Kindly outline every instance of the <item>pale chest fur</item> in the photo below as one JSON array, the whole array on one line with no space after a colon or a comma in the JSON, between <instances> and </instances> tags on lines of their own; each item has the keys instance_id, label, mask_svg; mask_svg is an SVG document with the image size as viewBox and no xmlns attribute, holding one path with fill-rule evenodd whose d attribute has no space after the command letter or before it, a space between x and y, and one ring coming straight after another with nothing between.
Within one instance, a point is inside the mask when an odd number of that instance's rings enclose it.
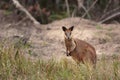
<instances>
[{"instance_id":1,"label":"pale chest fur","mask_svg":"<svg viewBox=\"0 0 120 80\"><path fill-rule=\"evenodd\" d=\"M65 39L65 43L68 54L69 53L75 49L76 47L75 41L72 39L67 40L69 39Z\"/></svg>"}]
</instances>

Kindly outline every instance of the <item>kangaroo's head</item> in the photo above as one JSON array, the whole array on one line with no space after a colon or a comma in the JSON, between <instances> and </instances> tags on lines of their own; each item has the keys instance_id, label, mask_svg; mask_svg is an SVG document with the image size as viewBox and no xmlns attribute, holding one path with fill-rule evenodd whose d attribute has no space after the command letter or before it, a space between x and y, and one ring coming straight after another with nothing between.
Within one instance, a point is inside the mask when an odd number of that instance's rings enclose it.
<instances>
[{"instance_id":1,"label":"kangaroo's head","mask_svg":"<svg viewBox=\"0 0 120 80\"><path fill-rule=\"evenodd\" d=\"M62 29L63 30L65 34L65 38L67 39L71 39L71 37L72 39L71 34L74 28L74 26L73 26L69 28L67 28L63 26Z\"/></svg>"}]
</instances>

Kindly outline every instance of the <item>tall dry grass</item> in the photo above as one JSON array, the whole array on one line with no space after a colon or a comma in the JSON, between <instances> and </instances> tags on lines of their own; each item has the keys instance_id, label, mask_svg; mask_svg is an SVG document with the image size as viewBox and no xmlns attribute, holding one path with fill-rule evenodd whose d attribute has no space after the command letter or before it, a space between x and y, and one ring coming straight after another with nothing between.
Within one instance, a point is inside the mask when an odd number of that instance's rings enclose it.
<instances>
[{"instance_id":1,"label":"tall dry grass","mask_svg":"<svg viewBox=\"0 0 120 80\"><path fill-rule=\"evenodd\" d=\"M27 49L22 47L18 48L17 48L13 45L6 46L6 44L5 43L1 43L0 46L0 80L120 80L120 62L117 58L117 56L113 56L114 58L115 59L110 59L106 60L104 56L100 59L97 63L96 69L94 69L89 65L85 64L87 65L82 64L78 65L71 62L71 63L66 59L61 60L60 62L56 62L56 61L52 59L46 62L42 60L33 61L28 58L25 57L25 54L30 54L28 53L24 53L26 52L25 49Z\"/></svg>"}]
</instances>

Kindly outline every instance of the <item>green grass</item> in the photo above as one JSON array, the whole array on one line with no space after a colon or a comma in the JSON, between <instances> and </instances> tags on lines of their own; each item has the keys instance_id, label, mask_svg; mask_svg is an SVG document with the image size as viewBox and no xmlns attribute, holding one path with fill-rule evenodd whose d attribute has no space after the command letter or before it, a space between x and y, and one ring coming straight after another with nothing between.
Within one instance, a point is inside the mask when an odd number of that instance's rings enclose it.
<instances>
[{"instance_id":1,"label":"green grass","mask_svg":"<svg viewBox=\"0 0 120 80\"><path fill-rule=\"evenodd\" d=\"M69 17L68 16L66 12L62 12L60 13L52 13L49 18L50 21L59 20L65 18Z\"/></svg>"},{"instance_id":2,"label":"green grass","mask_svg":"<svg viewBox=\"0 0 120 80\"><path fill-rule=\"evenodd\" d=\"M78 65L74 63L67 60L68 59L63 59L59 62L56 62L56 61L52 59L48 61L39 60L35 61L33 61L30 59L25 57L25 55L24 55L26 51L23 50L23 48L19 48L19 49L14 47L13 45L5 46L5 44L0 44L0 80L120 80L120 63L118 59L118 57L114 56L114 59L105 59L104 55L100 60L99 60L97 64L96 69L94 69L88 65L84 65L82 64Z\"/></svg>"},{"instance_id":3,"label":"green grass","mask_svg":"<svg viewBox=\"0 0 120 80\"><path fill-rule=\"evenodd\" d=\"M98 24L96 24L96 29L102 30L103 29L102 26L101 26Z\"/></svg>"},{"instance_id":4,"label":"green grass","mask_svg":"<svg viewBox=\"0 0 120 80\"><path fill-rule=\"evenodd\" d=\"M7 10L4 12L4 16L5 14L6 16L11 14L13 12L8 10Z\"/></svg>"}]
</instances>

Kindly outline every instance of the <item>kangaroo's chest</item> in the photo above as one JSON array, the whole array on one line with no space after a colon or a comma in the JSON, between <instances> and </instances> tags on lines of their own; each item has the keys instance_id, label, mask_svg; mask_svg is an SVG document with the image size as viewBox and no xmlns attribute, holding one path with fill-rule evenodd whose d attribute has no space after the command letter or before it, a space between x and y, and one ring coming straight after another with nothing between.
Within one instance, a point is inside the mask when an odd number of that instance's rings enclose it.
<instances>
[{"instance_id":1,"label":"kangaroo's chest","mask_svg":"<svg viewBox=\"0 0 120 80\"><path fill-rule=\"evenodd\" d=\"M72 40L68 41L65 41L65 43L66 47L69 52L73 51L76 47L76 45L74 41Z\"/></svg>"}]
</instances>

